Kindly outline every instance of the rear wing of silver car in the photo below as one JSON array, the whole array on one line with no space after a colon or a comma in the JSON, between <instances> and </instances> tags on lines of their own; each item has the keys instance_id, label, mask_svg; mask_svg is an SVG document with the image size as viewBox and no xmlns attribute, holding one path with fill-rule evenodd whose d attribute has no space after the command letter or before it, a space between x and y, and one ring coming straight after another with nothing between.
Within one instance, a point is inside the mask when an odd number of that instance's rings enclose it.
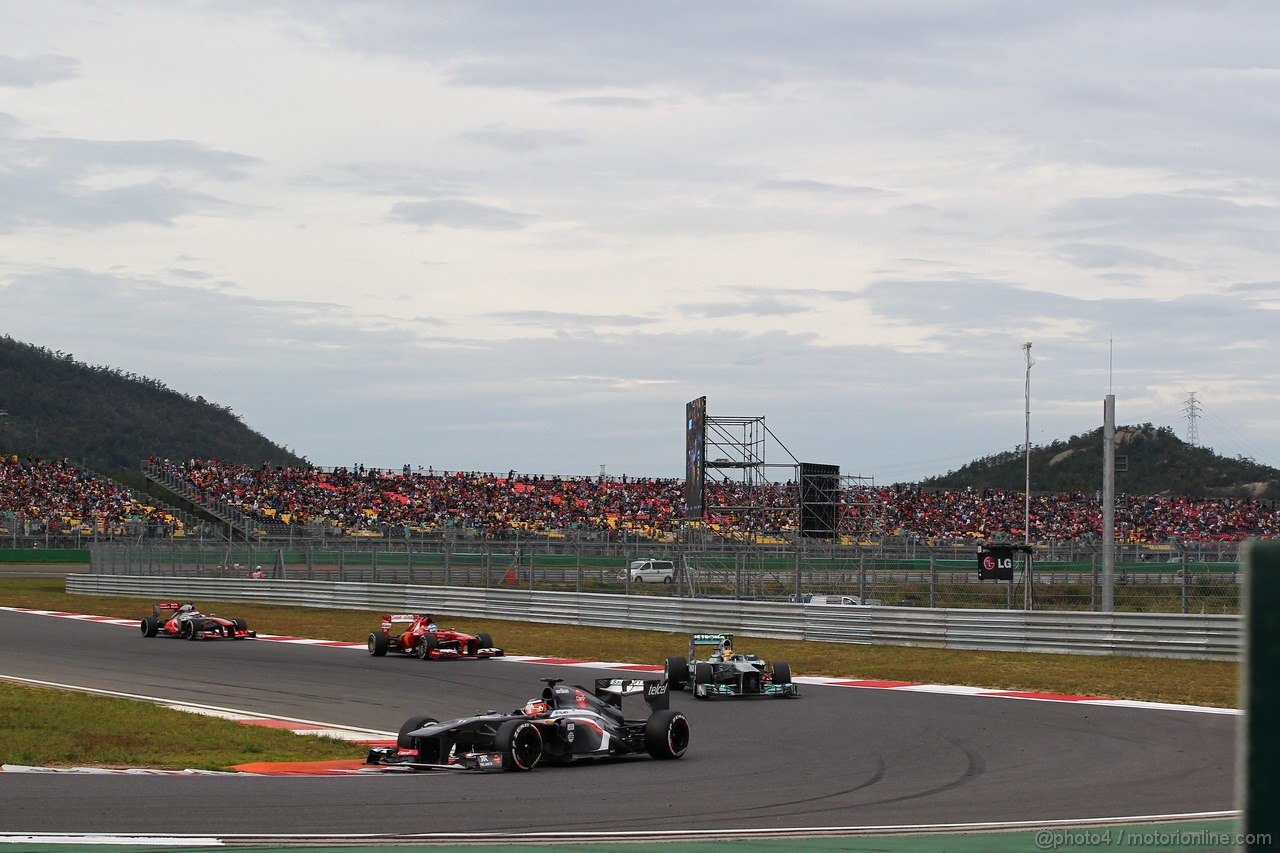
<instances>
[{"instance_id":1,"label":"rear wing of silver car","mask_svg":"<svg viewBox=\"0 0 1280 853\"><path fill-rule=\"evenodd\" d=\"M601 678L595 680L594 695L609 705L621 709L623 696L642 694L651 712L669 709L668 683L664 680L616 679Z\"/></svg>"},{"instance_id":2,"label":"rear wing of silver car","mask_svg":"<svg viewBox=\"0 0 1280 853\"><path fill-rule=\"evenodd\" d=\"M706 632L690 634L688 657L690 661L707 659L712 653L718 652L722 653L726 649L731 649L733 645L733 634L725 632Z\"/></svg>"}]
</instances>

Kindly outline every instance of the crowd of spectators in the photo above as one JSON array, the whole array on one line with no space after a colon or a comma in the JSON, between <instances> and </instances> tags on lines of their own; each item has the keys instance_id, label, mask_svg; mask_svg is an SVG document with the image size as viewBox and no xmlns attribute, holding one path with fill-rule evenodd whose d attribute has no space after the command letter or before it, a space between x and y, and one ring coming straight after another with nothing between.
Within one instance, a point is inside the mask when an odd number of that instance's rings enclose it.
<instances>
[{"instance_id":1,"label":"crowd of spectators","mask_svg":"<svg viewBox=\"0 0 1280 853\"><path fill-rule=\"evenodd\" d=\"M575 530L631 529L658 537L675 529L683 505L681 485L674 480L622 478L618 480L469 472L389 471L357 466L328 470L239 465L213 460L192 459L181 463L162 463L161 470L182 486L186 495L199 503L230 506L263 523L280 522L296 525L329 525L352 533L396 527L427 530L445 527L467 528L489 533L522 530L538 534Z\"/></svg>"},{"instance_id":2,"label":"crowd of spectators","mask_svg":"<svg viewBox=\"0 0 1280 853\"><path fill-rule=\"evenodd\" d=\"M162 535L172 534L180 526L178 520L162 508L145 503L124 486L63 460L21 459L15 455L0 455L0 529L13 534L36 535L143 533Z\"/></svg>"},{"instance_id":3,"label":"crowd of spectators","mask_svg":"<svg viewBox=\"0 0 1280 853\"><path fill-rule=\"evenodd\" d=\"M263 526L286 525L301 531L320 526L330 533L392 535L460 527L489 537L516 532L554 536L574 532L628 531L656 539L673 535L684 522L683 479L578 477L400 469L285 467L193 459L177 462L152 458L151 470L199 505L234 509ZM1080 541L1100 538L1103 510L1098 494L1033 494L1028 505L1023 492L994 489L930 490L911 485L852 488L841 507L840 531L856 538L914 537L926 541L1008 538L1021 541L1029 518L1032 541ZM10 531L30 534L44 531L89 533L136 532L165 535L181 530L178 519L123 486L67 462L0 456L0 519ZM1234 541L1280 535L1280 511L1273 502L1244 499L1118 495L1114 524L1119 541L1137 543ZM703 526L727 535L794 537L799 525L798 491L794 483L746 484L728 481L707 483Z\"/></svg>"},{"instance_id":4,"label":"crowd of spectators","mask_svg":"<svg viewBox=\"0 0 1280 853\"><path fill-rule=\"evenodd\" d=\"M873 529L888 535L911 535L928 539L969 537L979 539L1010 538L1022 541L1029 521L1032 541L1072 541L1097 539L1101 536L1103 507L1099 496L1076 493L1033 495L1028 505L1024 492L992 489L927 490L908 485L855 491L850 511L862 518L864 529ZM1273 502L1233 498L1197 498L1165 495L1143 496L1118 495L1115 510L1115 529L1118 540L1139 543L1234 541L1255 536L1271 537L1280 534L1280 512Z\"/></svg>"},{"instance_id":5,"label":"crowd of spectators","mask_svg":"<svg viewBox=\"0 0 1280 853\"><path fill-rule=\"evenodd\" d=\"M192 459L179 462L153 459L151 465L200 503L230 506L258 521L302 526L323 525L353 534L464 527L491 535L519 531L552 535L569 531L628 530L658 538L672 534L682 524L684 482L678 479L577 477L437 471L430 468L384 470L355 466L330 470L234 464L213 460ZM924 540L1023 538L1028 514L1033 541L1097 539L1102 533L1102 508L1099 496L1076 493L1033 495L1028 509L1023 493L993 489L930 490L904 485L856 488L847 495L839 528L858 537L913 536ZM1280 534L1280 511L1271 503L1252 500L1120 495L1115 518L1117 537L1125 542L1226 541ZM723 482L707 484L705 525L725 533L785 537L794 535L799 525L798 490L794 483L748 484Z\"/></svg>"}]
</instances>

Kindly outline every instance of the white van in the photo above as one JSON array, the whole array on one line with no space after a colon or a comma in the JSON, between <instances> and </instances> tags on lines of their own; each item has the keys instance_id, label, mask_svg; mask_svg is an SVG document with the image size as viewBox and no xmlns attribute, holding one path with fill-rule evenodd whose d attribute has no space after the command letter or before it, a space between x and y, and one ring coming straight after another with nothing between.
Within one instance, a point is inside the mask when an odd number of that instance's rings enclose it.
<instances>
[{"instance_id":1,"label":"white van","mask_svg":"<svg viewBox=\"0 0 1280 853\"><path fill-rule=\"evenodd\" d=\"M850 606L880 606L883 602L879 599L867 599L864 603L864 600L857 596L845 595L812 595L805 602L809 604L841 605Z\"/></svg>"},{"instance_id":2,"label":"white van","mask_svg":"<svg viewBox=\"0 0 1280 853\"><path fill-rule=\"evenodd\" d=\"M632 583L650 582L673 583L675 576L675 562L668 560L644 559L631 562L628 569L619 574L618 579L624 581L628 579L628 574Z\"/></svg>"}]
</instances>

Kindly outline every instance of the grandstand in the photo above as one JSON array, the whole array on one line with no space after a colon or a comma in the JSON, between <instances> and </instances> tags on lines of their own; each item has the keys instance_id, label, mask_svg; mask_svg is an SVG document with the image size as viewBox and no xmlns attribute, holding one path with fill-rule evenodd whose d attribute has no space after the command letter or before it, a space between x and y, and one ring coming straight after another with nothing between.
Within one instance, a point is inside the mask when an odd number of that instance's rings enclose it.
<instances>
[{"instance_id":1,"label":"grandstand","mask_svg":"<svg viewBox=\"0 0 1280 853\"><path fill-rule=\"evenodd\" d=\"M596 538L620 535L661 544L696 535L785 545L800 536L795 483L708 483L708 506L722 508L695 522L683 519L682 481L673 478L583 477L424 470L253 466L201 459L148 461L142 466L150 486L145 496L64 461L21 460L11 455L0 460L0 534L10 538L102 539L207 536L246 540L326 538L401 539L457 532L481 538ZM917 486L855 486L842 495L841 530L837 544L887 540L960 543L1024 538L1023 494L999 489L924 489ZM1235 543L1252 537L1271 538L1280 533L1280 515L1273 502L1236 498L1195 498L1172 496L1123 496L1116 514L1116 541L1139 544ZM1102 511L1096 496L1072 493L1031 496L1031 540L1038 543L1099 541Z\"/></svg>"},{"instance_id":2,"label":"grandstand","mask_svg":"<svg viewBox=\"0 0 1280 853\"><path fill-rule=\"evenodd\" d=\"M623 531L655 541L669 541L688 530L791 541L800 534L795 483L708 483L709 507L767 507L767 512L727 511L709 514L700 521L684 521L680 480L651 478L566 477L509 473L302 468L234 465L211 460L150 461L145 470L149 479L262 536L296 534L395 537L459 528L490 536L517 534L554 537ZM861 486L845 496L842 512L861 536L912 538L931 541L1023 539L1024 495L997 489L926 490L913 486ZM1275 536L1280 528L1280 515L1272 503L1247 499L1127 496L1117 514L1117 540L1134 543L1237 542L1245 538ZM1095 496L1073 493L1031 496L1031 536L1034 541L1096 541L1101 533L1101 506Z\"/></svg>"}]
</instances>

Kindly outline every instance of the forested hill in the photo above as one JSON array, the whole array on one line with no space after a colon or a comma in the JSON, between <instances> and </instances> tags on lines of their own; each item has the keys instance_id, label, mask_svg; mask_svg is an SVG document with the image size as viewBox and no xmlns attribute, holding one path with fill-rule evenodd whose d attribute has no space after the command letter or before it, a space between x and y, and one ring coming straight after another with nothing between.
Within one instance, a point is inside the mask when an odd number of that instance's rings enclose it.
<instances>
[{"instance_id":1,"label":"forested hill","mask_svg":"<svg viewBox=\"0 0 1280 853\"><path fill-rule=\"evenodd\" d=\"M140 462L152 455L177 459L193 457L223 459L244 464L256 464L268 460L278 465L306 465L306 460L246 426L231 409L172 390L157 380L76 361L72 355L16 341L7 335L0 337L0 452L54 459L64 458L82 466L109 474L138 474Z\"/></svg>"},{"instance_id":2,"label":"forested hill","mask_svg":"<svg viewBox=\"0 0 1280 853\"><path fill-rule=\"evenodd\" d=\"M1155 427L1149 424L1116 428L1117 494L1149 495L1162 494L1208 497L1248 497L1280 499L1280 471L1245 458L1228 459L1210 450L1185 443L1168 427ZM1093 492L1102 488L1103 454L1102 429L1031 449L1031 492ZM921 485L934 488L992 487L1022 492L1026 483L1026 456L1021 448L977 460L960 469L924 481Z\"/></svg>"},{"instance_id":3,"label":"forested hill","mask_svg":"<svg viewBox=\"0 0 1280 853\"><path fill-rule=\"evenodd\" d=\"M246 426L230 408L172 390L157 380L76 361L72 355L0 337L0 453L66 460L127 481L137 479L140 462L152 455L176 459L195 457L256 465L264 461L286 466L305 466L307 460ZM1280 471L1244 458L1229 459L1181 441L1170 428L1146 425L1117 428L1117 494L1280 498ZM1102 439L1100 430L1031 448L1031 491L1096 493L1102 486ZM1025 456L1020 448L976 460L955 471L922 481L925 488L949 489L969 487L1021 491L1026 483Z\"/></svg>"}]
</instances>

